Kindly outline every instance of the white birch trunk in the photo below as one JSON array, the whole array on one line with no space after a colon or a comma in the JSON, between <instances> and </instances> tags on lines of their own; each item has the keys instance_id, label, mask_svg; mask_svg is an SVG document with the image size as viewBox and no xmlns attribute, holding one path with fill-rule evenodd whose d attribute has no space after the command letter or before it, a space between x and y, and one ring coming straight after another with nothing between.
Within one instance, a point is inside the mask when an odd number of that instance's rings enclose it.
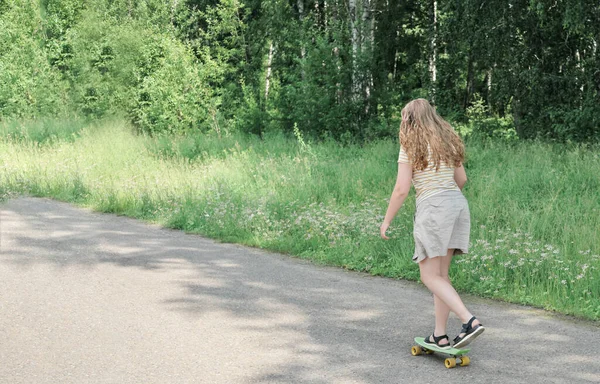
<instances>
[{"instance_id":1,"label":"white birch trunk","mask_svg":"<svg viewBox=\"0 0 600 384\"><path fill-rule=\"evenodd\" d=\"M432 102L435 103L436 88L437 74L437 65L436 67L437 54L437 0L433 0L433 15L432 19L433 27L433 32L431 42L431 53L429 61L429 68L431 79L431 92Z\"/></svg>"},{"instance_id":2,"label":"white birch trunk","mask_svg":"<svg viewBox=\"0 0 600 384\"><path fill-rule=\"evenodd\" d=\"M339 1L341 0L332 0L334 1L333 5L332 14L332 19L334 22L338 20L339 8Z\"/></svg>"},{"instance_id":3,"label":"white birch trunk","mask_svg":"<svg viewBox=\"0 0 600 384\"><path fill-rule=\"evenodd\" d=\"M395 53L394 58L394 62L392 78L394 80L396 79L397 71L397 65L399 54L398 50L396 50Z\"/></svg>"},{"instance_id":4,"label":"white birch trunk","mask_svg":"<svg viewBox=\"0 0 600 384\"><path fill-rule=\"evenodd\" d=\"M578 48L575 53L576 61L577 62L576 67L582 74L582 79L584 70L583 66L581 64L581 56ZM580 97L583 99L584 86L583 82L580 88L581 94L580 92ZM578 76L575 77L576 81L578 81L579 80ZM584 51L584 56L585 54L585 49Z\"/></svg>"},{"instance_id":5,"label":"white birch trunk","mask_svg":"<svg viewBox=\"0 0 600 384\"><path fill-rule=\"evenodd\" d=\"M365 56L367 55L371 56L373 52L374 28L374 18L372 17L371 6L371 0L363 0L362 8L361 36L360 35L361 45L361 55ZM364 94L367 99L370 97L372 85L372 74L367 72L365 79L363 86L364 86Z\"/></svg>"},{"instance_id":6,"label":"white birch trunk","mask_svg":"<svg viewBox=\"0 0 600 384\"><path fill-rule=\"evenodd\" d=\"M338 13L338 0L333 0L330 7L331 17L331 23L335 29L337 27ZM340 59L339 47L337 45L333 47L333 54L335 58L335 62L338 78L339 80L339 75L342 69L342 63ZM341 104L343 100L343 91L341 83L338 81L336 84L336 103Z\"/></svg>"},{"instance_id":7,"label":"white birch trunk","mask_svg":"<svg viewBox=\"0 0 600 384\"><path fill-rule=\"evenodd\" d=\"M272 41L271 40L269 51L267 63L267 68L265 82L265 104L268 99L270 84L270 80L272 69L272 62L274 51L274 46Z\"/></svg>"},{"instance_id":8,"label":"white birch trunk","mask_svg":"<svg viewBox=\"0 0 600 384\"><path fill-rule=\"evenodd\" d=\"M174 17L176 9L178 5L178 1L180 0L172 0L171 9L170 21L172 25L174 22Z\"/></svg>"},{"instance_id":9,"label":"white birch trunk","mask_svg":"<svg viewBox=\"0 0 600 384\"><path fill-rule=\"evenodd\" d=\"M360 86L358 82L358 72L357 63L359 51L359 33L357 24L356 13L356 0L349 0L349 11L352 45L352 92L353 98L359 94L360 90Z\"/></svg>"},{"instance_id":10,"label":"white birch trunk","mask_svg":"<svg viewBox=\"0 0 600 384\"><path fill-rule=\"evenodd\" d=\"M370 8L370 16L371 20L370 24L369 43L369 56L374 63L374 56L373 58L374 53L375 31L375 23L376 19L373 14L372 4L373 0L370 0L369 6ZM374 81L372 71L372 66L369 66L369 76L368 83L371 90L374 86ZM370 92L369 94L368 96L370 96Z\"/></svg>"},{"instance_id":11,"label":"white birch trunk","mask_svg":"<svg viewBox=\"0 0 600 384\"><path fill-rule=\"evenodd\" d=\"M397 65L399 58L399 53L398 49L395 50L394 63L393 74L392 79L394 79L395 81L397 74ZM400 34L400 30L397 30L396 33L396 37L399 38Z\"/></svg>"},{"instance_id":12,"label":"white birch trunk","mask_svg":"<svg viewBox=\"0 0 600 384\"><path fill-rule=\"evenodd\" d=\"M300 49L301 65L301 77L303 81L305 78L304 61L306 53L305 47L302 40ZM299 13L299 17L300 23L303 24L304 16L304 1L302 0L297 0L297 4ZM303 27L301 24L301 28L304 28Z\"/></svg>"}]
</instances>

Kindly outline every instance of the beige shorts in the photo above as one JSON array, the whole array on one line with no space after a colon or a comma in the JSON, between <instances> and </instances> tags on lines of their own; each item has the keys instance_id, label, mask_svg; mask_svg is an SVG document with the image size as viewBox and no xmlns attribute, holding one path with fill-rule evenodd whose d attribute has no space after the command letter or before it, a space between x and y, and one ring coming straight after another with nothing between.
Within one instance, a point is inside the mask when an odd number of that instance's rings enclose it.
<instances>
[{"instance_id":1,"label":"beige shorts","mask_svg":"<svg viewBox=\"0 0 600 384\"><path fill-rule=\"evenodd\" d=\"M418 263L429 257L446 256L449 249L455 249L454 255L468 253L470 229L470 214L467 201L460 191L445 191L427 198L419 203L416 210L413 233L415 242L415 252L412 260Z\"/></svg>"}]
</instances>

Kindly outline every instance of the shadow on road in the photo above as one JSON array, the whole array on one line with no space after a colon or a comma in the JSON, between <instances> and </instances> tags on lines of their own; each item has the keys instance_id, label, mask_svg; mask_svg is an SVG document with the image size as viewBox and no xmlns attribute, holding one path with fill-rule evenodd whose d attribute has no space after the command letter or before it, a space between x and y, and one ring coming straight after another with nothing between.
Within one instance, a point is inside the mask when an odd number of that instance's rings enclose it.
<instances>
[{"instance_id":1,"label":"shadow on road","mask_svg":"<svg viewBox=\"0 0 600 384\"><path fill-rule=\"evenodd\" d=\"M39 199L18 199L1 206L2 262L24 270L36 264L50 264L54 267L92 269L101 264L168 274L173 271L185 272L185 278L179 273L169 283L178 285L180 294L161 301L162 310L175 312L186 318L198 319L218 318L227 324L223 329L235 327L242 336L238 343L228 340L227 347L247 355L255 368L244 380L249 383L366 383L439 382L508 383L565 383L600 382L600 361L597 357L600 330L597 325L550 315L542 311L474 298L467 298L468 305L489 329L473 346L471 367L445 370L442 356L410 356L413 336L424 336L433 330L432 298L421 285L317 266L297 259L229 244L221 244L196 236L159 228L126 218L92 213L65 204ZM280 357L274 361L262 361L257 358L265 351ZM458 320L452 318L449 331L450 337L460 328ZM214 361L215 365L237 363L233 361Z\"/></svg>"}]
</instances>

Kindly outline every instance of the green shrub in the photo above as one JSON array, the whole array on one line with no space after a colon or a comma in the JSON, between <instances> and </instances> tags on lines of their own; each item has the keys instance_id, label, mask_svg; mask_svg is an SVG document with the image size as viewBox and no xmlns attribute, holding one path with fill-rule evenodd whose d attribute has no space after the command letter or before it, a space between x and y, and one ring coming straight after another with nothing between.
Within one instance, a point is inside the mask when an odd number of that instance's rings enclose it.
<instances>
[{"instance_id":1,"label":"green shrub","mask_svg":"<svg viewBox=\"0 0 600 384\"><path fill-rule=\"evenodd\" d=\"M21 0L4 3L2 16L0 22L0 119L13 117L18 118L31 118L65 113L68 108L67 95L67 84L63 83L59 72L49 64L46 51L39 48L42 42L44 20L41 16L39 7L36 2Z\"/></svg>"},{"instance_id":2,"label":"green shrub","mask_svg":"<svg viewBox=\"0 0 600 384\"><path fill-rule=\"evenodd\" d=\"M184 132L194 129L208 130L212 127L220 128L216 117L218 102L207 81L217 64L206 59L202 65L197 62L191 50L175 37L175 30L170 26L149 24L145 18L109 17L101 10L119 13L109 4L90 6L71 0L47 0L40 2L17 0L3 6L0 30L0 118L37 118L47 116L64 116L72 110L92 119L125 114L139 130L150 133L169 132ZM146 14L159 5L149 2L144 9L136 6L137 13Z\"/></svg>"},{"instance_id":3,"label":"green shrub","mask_svg":"<svg viewBox=\"0 0 600 384\"><path fill-rule=\"evenodd\" d=\"M97 15L91 11L85 16L76 29L72 29L65 37L68 46L72 46L74 51L69 74L73 81L74 101L86 116L99 117L124 111L139 130L150 133L172 132L184 132L198 127L206 129L209 125L207 112L213 97L203 81L201 69L194 60L191 51L169 33L162 33L150 27L146 27L133 20L116 25L109 20L97 20Z\"/></svg>"}]
</instances>

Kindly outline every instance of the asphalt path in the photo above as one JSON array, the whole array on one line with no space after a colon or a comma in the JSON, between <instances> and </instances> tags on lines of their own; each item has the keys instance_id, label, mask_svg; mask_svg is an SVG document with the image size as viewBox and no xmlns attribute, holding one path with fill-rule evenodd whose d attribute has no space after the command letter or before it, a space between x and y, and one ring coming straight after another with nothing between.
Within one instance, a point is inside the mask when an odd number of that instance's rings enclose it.
<instances>
[{"instance_id":1,"label":"asphalt path","mask_svg":"<svg viewBox=\"0 0 600 384\"><path fill-rule=\"evenodd\" d=\"M46 199L20 198L0 204L0 383L15 383L377 383L600 383L600 325L526 307L466 296L462 298L488 329L472 346L470 366L445 369L442 356L411 356L410 349L414 336L424 336L433 330L433 299L422 284L375 277L317 265L290 257L235 245L221 243L118 216L101 214ZM460 328L459 320L453 316L450 321L451 338Z\"/></svg>"}]
</instances>

